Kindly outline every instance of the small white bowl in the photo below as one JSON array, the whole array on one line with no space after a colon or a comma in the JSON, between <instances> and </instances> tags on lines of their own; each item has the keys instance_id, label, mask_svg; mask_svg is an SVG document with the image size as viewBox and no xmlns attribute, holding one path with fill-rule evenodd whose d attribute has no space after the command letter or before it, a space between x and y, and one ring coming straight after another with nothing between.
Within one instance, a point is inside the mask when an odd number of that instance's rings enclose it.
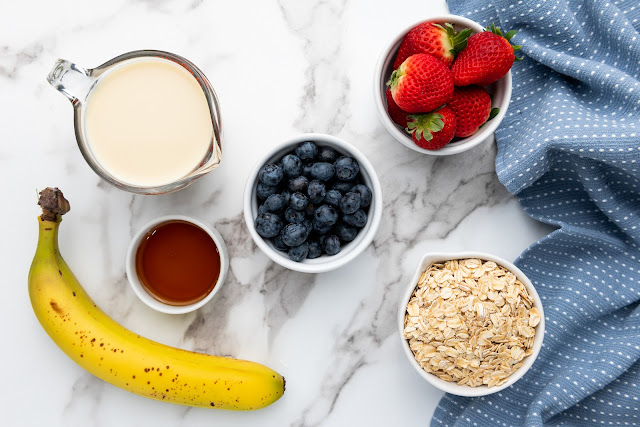
<instances>
[{"instance_id":1,"label":"small white bowl","mask_svg":"<svg viewBox=\"0 0 640 427\"><path fill-rule=\"evenodd\" d=\"M229 265L228 251L223 238L215 228L211 228L200 221L190 217L181 215L170 215L157 218L151 221L141 228L135 235L131 241L128 249L126 261L126 274L131 287L140 300L150 307L160 312L171 314L181 314L193 311L201 307L211 300L223 285L226 277ZM213 240L218 249L220 257L220 273L217 281L213 289L202 299L191 304L178 306L164 303L158 300L148 293L139 280L136 269L136 253L139 245L147 232L151 230L158 225L170 221L183 221L196 225L207 233Z\"/></svg>"},{"instance_id":2,"label":"small white bowl","mask_svg":"<svg viewBox=\"0 0 640 427\"><path fill-rule=\"evenodd\" d=\"M377 175L368 159L352 145L339 138L330 135L314 133L300 135L283 142L270 150L258 161L248 177L244 195L244 213L246 224L253 239L259 248L270 258L275 262L291 270L307 273L319 273L334 270L344 265L359 255L371 243L380 223L382 211L382 191ZM365 185L372 190L372 200L368 213L368 222L359 232L356 238L343 246L338 254L330 256L323 255L315 259L306 259L301 262L292 261L285 252L278 251L271 242L266 240L259 235L255 229L254 222L257 216L258 204L256 193L258 172L264 164L273 163L294 150L297 144L306 141L314 141L319 147L330 146L341 154L351 156L357 160L360 166L360 174Z\"/></svg>"},{"instance_id":3,"label":"small white bowl","mask_svg":"<svg viewBox=\"0 0 640 427\"><path fill-rule=\"evenodd\" d=\"M501 79L487 88L492 97L492 108L496 107L500 109L499 113L482 127L473 135L448 144L439 150L428 150L421 148L414 143L410 135L390 118L387 110L386 95L386 84L391 74L397 51L407 33L413 28L422 22L451 23L456 30L471 28L474 33L482 32L484 27L470 19L455 15L444 15L418 21L404 29L382 52L376 66L373 80L374 88L374 100L380 119L385 127L400 143L413 150L420 153L438 156L457 154L468 150L487 140L497 128L505 116L510 101L512 89L512 76L510 71Z\"/></svg>"},{"instance_id":4,"label":"small white bowl","mask_svg":"<svg viewBox=\"0 0 640 427\"><path fill-rule=\"evenodd\" d=\"M462 252L458 253L429 253L424 256L418 266L414 275L400 301L397 317L399 334L404 352L413 368L430 384L445 392L460 396L471 397L484 396L498 392L510 386L520 379L532 366L542 346L545 330L545 321L544 312L541 300L534 286L524 273L513 264L499 257L487 253L473 252ZM513 373L504 384L496 387L489 388L485 385L473 387L443 380L434 375L423 370L417 362L407 341L404 337L404 320L408 303L422 273L429 265L455 259L474 258L487 261L493 261L514 274L524 285L534 301L534 306L540 311L541 319L536 328L532 354L525 358L523 366Z\"/></svg>"}]
</instances>

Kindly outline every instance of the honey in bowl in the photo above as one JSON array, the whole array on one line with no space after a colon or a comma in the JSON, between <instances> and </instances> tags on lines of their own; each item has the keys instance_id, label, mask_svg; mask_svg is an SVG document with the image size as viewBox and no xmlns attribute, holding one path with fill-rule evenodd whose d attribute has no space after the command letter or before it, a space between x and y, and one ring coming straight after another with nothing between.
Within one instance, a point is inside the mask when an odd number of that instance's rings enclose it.
<instances>
[{"instance_id":1,"label":"honey in bowl","mask_svg":"<svg viewBox=\"0 0 640 427\"><path fill-rule=\"evenodd\" d=\"M211 236L204 230L196 225L185 221L176 220L162 223L155 226L145 234L137 249L135 263L138 278L142 285L152 297L166 304L179 306L192 304L206 297L214 288L221 272L221 260L219 250Z\"/></svg>"}]
</instances>

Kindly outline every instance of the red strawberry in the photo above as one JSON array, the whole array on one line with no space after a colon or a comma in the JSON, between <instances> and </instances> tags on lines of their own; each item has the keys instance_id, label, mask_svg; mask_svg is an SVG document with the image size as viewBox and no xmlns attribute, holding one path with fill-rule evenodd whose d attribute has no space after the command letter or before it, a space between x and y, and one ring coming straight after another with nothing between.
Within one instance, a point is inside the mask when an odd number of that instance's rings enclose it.
<instances>
[{"instance_id":1,"label":"red strawberry","mask_svg":"<svg viewBox=\"0 0 640 427\"><path fill-rule=\"evenodd\" d=\"M453 139L457 125L457 120L454 111L446 105L436 111L426 114L412 115L408 116L410 121L407 126L407 132L411 133L413 141L420 147L429 150L437 150L443 147Z\"/></svg>"},{"instance_id":2,"label":"red strawberry","mask_svg":"<svg viewBox=\"0 0 640 427\"><path fill-rule=\"evenodd\" d=\"M498 80L508 73L515 60L523 59L515 57L514 51L518 50L521 46L512 46L509 41L516 32L511 30L503 36L499 28L492 24L486 31L472 35L468 39L466 48L458 55L452 67L455 86L464 86L473 84L488 85Z\"/></svg>"},{"instance_id":3,"label":"red strawberry","mask_svg":"<svg viewBox=\"0 0 640 427\"><path fill-rule=\"evenodd\" d=\"M400 46L393 67L396 70L409 56L420 53L429 54L443 60L448 67L453 63L456 53L465 48L467 39L473 30L467 28L458 34L450 23L445 23L444 26L433 22L424 22L411 29L404 39Z\"/></svg>"},{"instance_id":4,"label":"red strawberry","mask_svg":"<svg viewBox=\"0 0 640 427\"><path fill-rule=\"evenodd\" d=\"M405 128L407 127L407 117L410 113L405 112L399 107L397 105L393 99L391 92L389 88L387 88L386 93L386 98L388 109L388 113L391 119L396 123L401 126Z\"/></svg>"},{"instance_id":5,"label":"red strawberry","mask_svg":"<svg viewBox=\"0 0 640 427\"><path fill-rule=\"evenodd\" d=\"M397 70L393 71L390 79L387 83L391 90L392 96L397 105L403 110L410 113L417 113L434 110L444 104L452 95L454 86L451 72L443 62L428 54L417 54L411 56L404 61Z\"/></svg>"},{"instance_id":6,"label":"red strawberry","mask_svg":"<svg viewBox=\"0 0 640 427\"><path fill-rule=\"evenodd\" d=\"M457 118L457 125L455 133L455 137L465 137L470 136L476 132L481 125L497 114L498 108L491 109L491 99L489 93L481 87L475 86L467 86L465 87L456 87L454 91L453 95L447 104L455 113Z\"/></svg>"}]
</instances>

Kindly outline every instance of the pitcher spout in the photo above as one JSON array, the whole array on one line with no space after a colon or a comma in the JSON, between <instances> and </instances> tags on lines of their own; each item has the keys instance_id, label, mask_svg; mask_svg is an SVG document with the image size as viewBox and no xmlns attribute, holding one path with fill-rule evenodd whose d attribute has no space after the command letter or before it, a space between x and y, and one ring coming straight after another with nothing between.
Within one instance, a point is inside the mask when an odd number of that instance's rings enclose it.
<instances>
[{"instance_id":1,"label":"pitcher spout","mask_svg":"<svg viewBox=\"0 0 640 427\"><path fill-rule=\"evenodd\" d=\"M95 79L91 75L91 70L80 67L75 64L63 59L58 59L47 77L47 81L56 89L70 100L74 106L80 104L86 97Z\"/></svg>"}]
</instances>

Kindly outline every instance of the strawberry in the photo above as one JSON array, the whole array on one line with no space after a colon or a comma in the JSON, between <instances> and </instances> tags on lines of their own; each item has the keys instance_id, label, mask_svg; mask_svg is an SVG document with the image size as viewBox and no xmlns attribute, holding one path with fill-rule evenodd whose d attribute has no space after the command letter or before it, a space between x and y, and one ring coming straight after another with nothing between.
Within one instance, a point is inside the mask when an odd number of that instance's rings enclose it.
<instances>
[{"instance_id":1,"label":"strawberry","mask_svg":"<svg viewBox=\"0 0 640 427\"><path fill-rule=\"evenodd\" d=\"M417 54L409 57L392 74L387 84L390 88L393 99L402 110L411 113L417 113L431 111L441 106L451 97L454 88L452 74L443 62L428 54Z\"/></svg>"},{"instance_id":2,"label":"strawberry","mask_svg":"<svg viewBox=\"0 0 640 427\"><path fill-rule=\"evenodd\" d=\"M399 107L397 105L393 99L391 92L389 88L387 88L386 93L386 99L388 108L387 108L389 116L394 122L403 127L407 128L407 117L410 113L405 112Z\"/></svg>"},{"instance_id":3,"label":"strawberry","mask_svg":"<svg viewBox=\"0 0 640 427\"><path fill-rule=\"evenodd\" d=\"M477 86L455 87L453 95L447 104L455 113L457 118L457 125L455 133L455 137L467 137L473 135L479 128L483 124L495 116L498 112L498 108L491 109L491 99L489 93L481 87Z\"/></svg>"},{"instance_id":4,"label":"strawberry","mask_svg":"<svg viewBox=\"0 0 640 427\"><path fill-rule=\"evenodd\" d=\"M522 46L512 46L509 41L515 34L515 30L509 31L503 36L499 28L492 24L486 31L472 35L468 39L466 48L458 55L452 67L455 86L464 86L473 84L482 85L488 85L498 80L508 73L515 60L523 59L515 57L514 51L518 50Z\"/></svg>"},{"instance_id":5,"label":"strawberry","mask_svg":"<svg viewBox=\"0 0 640 427\"><path fill-rule=\"evenodd\" d=\"M436 111L427 114L411 115L408 116L409 120L406 130L410 133L415 144L422 148L429 150L437 150L443 147L452 140L456 131L457 121L454 111L446 105Z\"/></svg>"},{"instance_id":6,"label":"strawberry","mask_svg":"<svg viewBox=\"0 0 640 427\"><path fill-rule=\"evenodd\" d=\"M461 51L466 45L466 41L472 31L471 29L464 29L458 34L450 23L445 23L444 26L433 22L424 22L411 29L402 42L392 68L396 69L410 56L419 53L429 54L443 60L448 67L452 66L456 53Z\"/></svg>"}]
</instances>

